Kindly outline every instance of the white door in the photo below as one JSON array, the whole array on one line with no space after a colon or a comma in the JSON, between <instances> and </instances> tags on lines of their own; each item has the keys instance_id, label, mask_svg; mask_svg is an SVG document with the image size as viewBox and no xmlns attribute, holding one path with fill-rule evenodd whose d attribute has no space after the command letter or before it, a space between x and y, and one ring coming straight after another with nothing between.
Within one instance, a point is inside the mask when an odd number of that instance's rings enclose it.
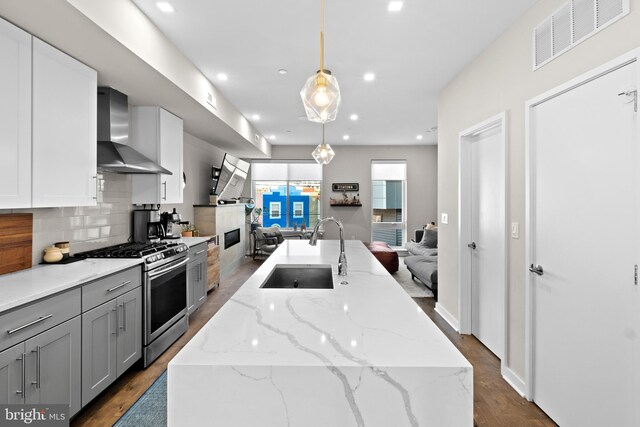
<instances>
[{"instance_id":1,"label":"white door","mask_svg":"<svg viewBox=\"0 0 640 427\"><path fill-rule=\"evenodd\" d=\"M504 243L503 197L502 188L504 190L502 156L502 125L497 125L480 133L470 139L471 169L471 209L470 214L471 230L471 273L470 277L471 287L471 332L500 359L503 355L504 327L504 267L503 260Z\"/></svg>"},{"instance_id":2,"label":"white door","mask_svg":"<svg viewBox=\"0 0 640 427\"><path fill-rule=\"evenodd\" d=\"M531 115L531 262L542 267L541 275L530 272L533 301L533 400L558 424L564 426L638 426L637 408L640 397L638 388L640 372L640 330L637 319L639 286L634 283L634 266L640 264L638 253L639 221L638 196L639 144L633 98L617 94L637 88L637 63L632 63L563 93L532 108Z\"/></svg>"}]
</instances>

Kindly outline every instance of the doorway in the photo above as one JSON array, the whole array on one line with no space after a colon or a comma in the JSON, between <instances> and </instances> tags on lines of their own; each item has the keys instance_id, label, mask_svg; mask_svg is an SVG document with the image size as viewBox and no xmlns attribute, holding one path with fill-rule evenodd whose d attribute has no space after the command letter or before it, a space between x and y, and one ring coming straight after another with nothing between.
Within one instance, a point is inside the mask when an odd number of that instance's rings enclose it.
<instances>
[{"instance_id":1,"label":"doorway","mask_svg":"<svg viewBox=\"0 0 640 427\"><path fill-rule=\"evenodd\" d=\"M639 76L636 52L620 58L527 103L528 127L527 265L529 269L527 284L527 395L559 425L593 425L640 426L638 403L640 399L640 296L637 275L640 253L638 243L640 232L640 191L637 95Z\"/></svg>"},{"instance_id":2,"label":"doorway","mask_svg":"<svg viewBox=\"0 0 640 427\"><path fill-rule=\"evenodd\" d=\"M459 210L460 214L459 223L460 332L464 334L473 334L504 363L506 335L505 327L506 309L506 111L468 129L461 133L459 139L459 177L460 187Z\"/></svg>"}]
</instances>

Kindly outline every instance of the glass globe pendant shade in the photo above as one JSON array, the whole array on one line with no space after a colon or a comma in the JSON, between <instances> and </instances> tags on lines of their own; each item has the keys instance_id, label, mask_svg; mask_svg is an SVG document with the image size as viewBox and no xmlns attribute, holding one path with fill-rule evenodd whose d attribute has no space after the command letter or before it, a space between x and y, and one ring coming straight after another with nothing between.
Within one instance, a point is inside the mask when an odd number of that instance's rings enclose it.
<instances>
[{"instance_id":1,"label":"glass globe pendant shade","mask_svg":"<svg viewBox=\"0 0 640 427\"><path fill-rule=\"evenodd\" d=\"M332 76L330 70L321 70L307 80L300 93L308 120L313 122L324 123L332 121L336 119L341 100L339 86L336 78Z\"/></svg>"},{"instance_id":2,"label":"glass globe pendant shade","mask_svg":"<svg viewBox=\"0 0 640 427\"><path fill-rule=\"evenodd\" d=\"M316 147L312 154L312 155L318 164L322 164L324 165L329 164L335 155L335 153L329 144L326 144L323 142Z\"/></svg>"}]
</instances>

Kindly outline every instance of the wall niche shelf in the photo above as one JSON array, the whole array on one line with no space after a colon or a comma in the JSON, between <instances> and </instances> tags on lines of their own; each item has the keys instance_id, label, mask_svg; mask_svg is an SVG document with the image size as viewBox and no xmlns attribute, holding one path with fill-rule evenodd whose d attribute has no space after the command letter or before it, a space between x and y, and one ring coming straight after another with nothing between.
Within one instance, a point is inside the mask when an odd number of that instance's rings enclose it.
<instances>
[{"instance_id":1,"label":"wall niche shelf","mask_svg":"<svg viewBox=\"0 0 640 427\"><path fill-rule=\"evenodd\" d=\"M360 203L355 203L357 204L352 203L346 204L348 203L336 203L334 204L330 204L331 207L360 207L363 205Z\"/></svg>"}]
</instances>

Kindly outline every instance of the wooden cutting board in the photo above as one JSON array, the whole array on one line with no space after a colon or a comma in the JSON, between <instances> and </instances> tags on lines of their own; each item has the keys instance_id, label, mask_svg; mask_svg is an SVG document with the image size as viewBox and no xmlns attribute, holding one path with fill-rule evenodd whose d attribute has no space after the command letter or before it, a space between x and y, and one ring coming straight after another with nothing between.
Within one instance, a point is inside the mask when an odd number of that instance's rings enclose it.
<instances>
[{"instance_id":1,"label":"wooden cutting board","mask_svg":"<svg viewBox=\"0 0 640 427\"><path fill-rule=\"evenodd\" d=\"M33 216L30 214L8 214L0 215L0 274L4 274L21 270L31 268L32 264L32 242Z\"/></svg>"}]
</instances>

